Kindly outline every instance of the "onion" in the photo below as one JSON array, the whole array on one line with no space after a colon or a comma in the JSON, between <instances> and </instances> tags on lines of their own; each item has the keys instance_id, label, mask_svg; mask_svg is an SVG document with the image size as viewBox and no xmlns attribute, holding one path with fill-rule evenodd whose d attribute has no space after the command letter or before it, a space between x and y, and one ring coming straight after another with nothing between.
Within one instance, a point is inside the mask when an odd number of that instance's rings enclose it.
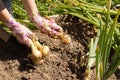
<instances>
[{"instance_id":1,"label":"onion","mask_svg":"<svg viewBox=\"0 0 120 80\"><path fill-rule=\"evenodd\" d=\"M38 42L38 38L36 37L32 37L32 39L30 43L30 47L32 50L32 54L29 54L28 56L31 60L32 58L32 60L34 64L38 64L43 62L42 59L43 56L47 56L49 54L49 50L50 51L48 46L43 46Z\"/></svg>"},{"instance_id":2,"label":"onion","mask_svg":"<svg viewBox=\"0 0 120 80\"><path fill-rule=\"evenodd\" d=\"M60 39L61 37L61 42L67 44L68 44L72 41L71 40L70 36L62 32L62 33L59 34Z\"/></svg>"},{"instance_id":3,"label":"onion","mask_svg":"<svg viewBox=\"0 0 120 80\"><path fill-rule=\"evenodd\" d=\"M35 36L31 37L32 39L30 41L30 47L32 51L32 53L27 56L33 61L34 65L35 64L43 63L42 57L45 56L47 56L48 55L50 50L48 46L43 46L38 42L38 38Z\"/></svg>"},{"instance_id":4,"label":"onion","mask_svg":"<svg viewBox=\"0 0 120 80\"><path fill-rule=\"evenodd\" d=\"M42 49L42 55L44 56L48 56L49 54L50 49L49 48L48 46L43 46Z\"/></svg>"},{"instance_id":5,"label":"onion","mask_svg":"<svg viewBox=\"0 0 120 80\"><path fill-rule=\"evenodd\" d=\"M36 47L33 43L31 44L32 54L37 58L41 58L42 56L41 52L38 50L37 45Z\"/></svg>"},{"instance_id":6,"label":"onion","mask_svg":"<svg viewBox=\"0 0 120 80\"><path fill-rule=\"evenodd\" d=\"M40 50L42 50L42 46L37 40L35 43L34 41L34 45Z\"/></svg>"},{"instance_id":7,"label":"onion","mask_svg":"<svg viewBox=\"0 0 120 80\"><path fill-rule=\"evenodd\" d=\"M43 46L37 41L34 43L37 48L41 51L42 55L43 56L47 56L48 55L50 50L48 46Z\"/></svg>"},{"instance_id":8,"label":"onion","mask_svg":"<svg viewBox=\"0 0 120 80\"><path fill-rule=\"evenodd\" d=\"M69 35L64 35L62 39L62 43L64 43L69 44L71 41L71 39Z\"/></svg>"}]
</instances>

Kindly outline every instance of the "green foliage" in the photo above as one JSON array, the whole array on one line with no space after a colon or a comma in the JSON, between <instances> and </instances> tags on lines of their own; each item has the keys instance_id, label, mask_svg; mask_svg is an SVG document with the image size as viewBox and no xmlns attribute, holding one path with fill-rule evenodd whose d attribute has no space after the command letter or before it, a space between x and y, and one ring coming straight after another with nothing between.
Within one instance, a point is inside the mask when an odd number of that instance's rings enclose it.
<instances>
[{"instance_id":1,"label":"green foliage","mask_svg":"<svg viewBox=\"0 0 120 80\"><path fill-rule=\"evenodd\" d=\"M51 10L53 9L55 5L57 5L55 2L55 0L36 0L37 7L39 12L42 16L51 15L55 14L54 11ZM13 0L12 4L13 2L12 6L13 4L12 8L14 17L18 19L23 20L29 19L28 15L27 15L26 11L23 6L21 0Z\"/></svg>"},{"instance_id":2,"label":"green foliage","mask_svg":"<svg viewBox=\"0 0 120 80\"><path fill-rule=\"evenodd\" d=\"M12 5L12 9L13 15L15 18L23 20L24 19L28 19L27 13L26 12L23 7L21 0L13 0Z\"/></svg>"}]
</instances>

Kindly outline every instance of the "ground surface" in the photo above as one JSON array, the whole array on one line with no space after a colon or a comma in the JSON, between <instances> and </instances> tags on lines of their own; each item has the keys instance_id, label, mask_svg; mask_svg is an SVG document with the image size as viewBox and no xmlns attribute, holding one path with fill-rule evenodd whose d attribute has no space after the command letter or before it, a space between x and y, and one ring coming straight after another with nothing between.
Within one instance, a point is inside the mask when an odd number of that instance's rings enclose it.
<instances>
[{"instance_id":1,"label":"ground surface","mask_svg":"<svg viewBox=\"0 0 120 80\"><path fill-rule=\"evenodd\" d=\"M44 58L44 63L34 68L30 67L28 67L24 64L26 64L25 60L27 55L28 52L29 54L29 49L28 49L25 47L19 49L17 44L14 49L14 47L9 44L11 43L4 43L1 39L0 42L0 80L83 80L83 78L85 66L82 66L83 63L86 62L86 59L82 61L81 60L81 56L86 56L86 55L88 51L88 46L87 48L88 42L89 42L91 37L94 37L95 33L93 28L92 25L86 23L81 20L78 21L78 18L72 18L70 15L70 17L63 19L62 20L59 24L64 27L65 32L71 36L72 40L71 44L65 44L61 43L60 39L54 39L44 34L43 34L38 30L36 30L34 31L39 38L39 40L41 44L49 46L51 50L50 54L48 57ZM116 80L118 79L114 76L109 79L111 80ZM94 73L93 71L91 80L94 80Z\"/></svg>"}]
</instances>

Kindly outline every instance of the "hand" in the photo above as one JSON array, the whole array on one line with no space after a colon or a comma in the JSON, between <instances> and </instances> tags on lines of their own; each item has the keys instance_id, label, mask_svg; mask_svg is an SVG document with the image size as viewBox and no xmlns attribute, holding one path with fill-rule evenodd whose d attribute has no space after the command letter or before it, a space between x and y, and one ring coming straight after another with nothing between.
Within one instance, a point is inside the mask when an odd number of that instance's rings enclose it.
<instances>
[{"instance_id":1,"label":"hand","mask_svg":"<svg viewBox=\"0 0 120 80\"><path fill-rule=\"evenodd\" d=\"M10 21L6 23L6 24L13 34L18 41L19 42L26 45L26 46L30 46L30 43L31 39L30 39L34 34L25 26L21 24L12 18L9 20Z\"/></svg>"},{"instance_id":2,"label":"hand","mask_svg":"<svg viewBox=\"0 0 120 80\"><path fill-rule=\"evenodd\" d=\"M33 22L36 26L37 28L38 26L38 30L39 29L43 32L48 34L49 35L53 36L54 37L60 38L62 42L63 43L68 44L72 41L71 40L70 36L65 33L64 32L62 28L63 27L61 27L54 22L54 20L50 19L52 18L46 19L42 17L38 14L39 15L33 16L31 17L30 15L30 17Z\"/></svg>"},{"instance_id":3,"label":"hand","mask_svg":"<svg viewBox=\"0 0 120 80\"><path fill-rule=\"evenodd\" d=\"M31 59L32 59L33 63L36 64L37 64L40 59L42 59L42 57L47 56L49 52L49 47L45 46L42 46L38 41L37 35L36 37L35 34L32 32L25 26L16 21L12 18L13 19L10 19L8 23L5 24L8 26L8 27L12 32L15 37L18 41L19 42L26 45L27 46L31 48L32 52L32 53L27 56Z\"/></svg>"},{"instance_id":4,"label":"hand","mask_svg":"<svg viewBox=\"0 0 120 80\"><path fill-rule=\"evenodd\" d=\"M42 17L38 14L39 15L32 16L31 18L32 22L36 25L36 27L42 31L44 33L51 35L55 35L56 36L60 34L62 31L63 33L63 29L58 25L53 21L55 20L50 19L46 19Z\"/></svg>"}]
</instances>

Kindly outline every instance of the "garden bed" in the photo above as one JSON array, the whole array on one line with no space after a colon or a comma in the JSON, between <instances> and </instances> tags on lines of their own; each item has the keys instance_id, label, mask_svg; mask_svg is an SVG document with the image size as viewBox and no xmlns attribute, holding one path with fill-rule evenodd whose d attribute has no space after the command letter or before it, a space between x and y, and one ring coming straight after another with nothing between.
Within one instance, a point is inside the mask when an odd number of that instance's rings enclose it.
<instances>
[{"instance_id":1,"label":"garden bed","mask_svg":"<svg viewBox=\"0 0 120 80\"><path fill-rule=\"evenodd\" d=\"M90 38L94 37L96 34L95 30L93 26L94 25L89 24L86 22L76 17L70 16L66 16L68 17L60 18L62 19L58 20L58 24L62 26L65 32L71 36L72 40L73 41L69 44L65 44L61 43L60 39L56 39L52 38L47 35L43 34L38 30L34 30L33 32L35 32L38 37L41 44L49 46L51 50L50 53L50 55L48 57L44 58L44 63L40 65L33 67L28 67L25 65L25 61L26 57L29 52L29 49L25 47L24 47L19 50L16 49L7 43L6 43L1 40L0 41L0 80L83 80L83 78L85 71L86 62L87 62L86 58L83 58L82 60L82 56L87 57L88 47L89 41L90 43ZM90 80L95 80L95 69L93 68L92 76ZM115 74L110 77L110 80L115 80L119 79Z\"/></svg>"}]
</instances>

